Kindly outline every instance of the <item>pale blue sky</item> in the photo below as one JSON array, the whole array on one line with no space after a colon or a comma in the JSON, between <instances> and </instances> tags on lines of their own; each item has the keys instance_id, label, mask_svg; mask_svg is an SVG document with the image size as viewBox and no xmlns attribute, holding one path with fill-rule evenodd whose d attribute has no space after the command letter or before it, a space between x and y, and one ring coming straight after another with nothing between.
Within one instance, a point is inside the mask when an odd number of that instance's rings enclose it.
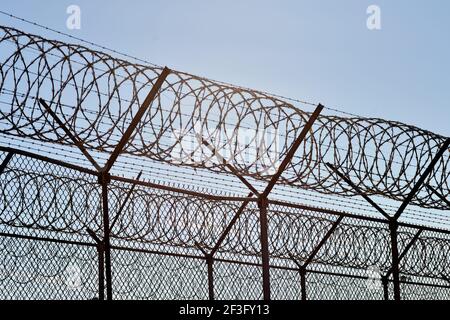
<instances>
[{"instance_id":1,"label":"pale blue sky","mask_svg":"<svg viewBox=\"0 0 450 320\"><path fill-rule=\"evenodd\" d=\"M320 102L347 112L406 122L450 137L450 2L445 0L423 1L348 0L344 1L327 0L315 1L164 1L80 1L33 1L17 0L1 3L0 9L91 41L176 69L219 80L313 102ZM66 7L71 4L80 5L82 12L82 30L66 30ZM369 31L366 27L366 9L371 3L381 7L382 31ZM0 23L39 33L40 29L0 16Z\"/></svg>"}]
</instances>

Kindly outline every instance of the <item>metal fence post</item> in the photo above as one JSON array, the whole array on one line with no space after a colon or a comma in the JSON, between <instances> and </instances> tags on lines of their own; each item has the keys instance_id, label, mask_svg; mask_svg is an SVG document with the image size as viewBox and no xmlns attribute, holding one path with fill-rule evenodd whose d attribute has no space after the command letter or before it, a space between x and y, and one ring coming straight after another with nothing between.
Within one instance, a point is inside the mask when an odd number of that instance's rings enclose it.
<instances>
[{"instance_id":1,"label":"metal fence post","mask_svg":"<svg viewBox=\"0 0 450 320\"><path fill-rule=\"evenodd\" d=\"M209 300L214 300L214 286L213 269L213 265L214 261L213 256L209 255L206 258L207 267L208 275L208 288Z\"/></svg>"},{"instance_id":2,"label":"metal fence post","mask_svg":"<svg viewBox=\"0 0 450 320\"><path fill-rule=\"evenodd\" d=\"M110 224L109 220L108 197L108 185L110 181L110 176L108 172L103 171L99 173L99 183L102 189L102 201L103 221L104 235L103 239L104 253L105 271L106 289L106 296L107 300L112 300L112 279L111 262L110 239Z\"/></svg>"},{"instance_id":3,"label":"metal fence post","mask_svg":"<svg viewBox=\"0 0 450 320\"><path fill-rule=\"evenodd\" d=\"M6 156L2 163L0 165L0 176L3 173L11 159L12 159L13 155L12 151L11 153L10 151Z\"/></svg>"},{"instance_id":4,"label":"metal fence post","mask_svg":"<svg viewBox=\"0 0 450 320\"><path fill-rule=\"evenodd\" d=\"M258 199L258 203L260 214L260 232L261 250L262 258L263 280L263 296L264 300L270 300L270 281L269 252L268 229L268 222L267 213L268 201L266 197L262 196Z\"/></svg>"},{"instance_id":5,"label":"metal fence post","mask_svg":"<svg viewBox=\"0 0 450 320\"><path fill-rule=\"evenodd\" d=\"M105 298L104 294L105 288L104 266L104 248L103 244L97 244L98 262L99 282L98 286L99 294L99 300L104 300Z\"/></svg>"},{"instance_id":6,"label":"metal fence post","mask_svg":"<svg viewBox=\"0 0 450 320\"><path fill-rule=\"evenodd\" d=\"M305 267L301 267L303 268L300 268L300 272L301 288L301 299L302 301L306 301L307 300L306 283L306 278L307 270Z\"/></svg>"},{"instance_id":7,"label":"metal fence post","mask_svg":"<svg viewBox=\"0 0 450 320\"><path fill-rule=\"evenodd\" d=\"M98 284L99 300L104 300L105 283L104 270L104 242L97 236L93 230L88 227L85 228L87 232L96 243L96 247L98 256Z\"/></svg>"},{"instance_id":8,"label":"metal fence post","mask_svg":"<svg viewBox=\"0 0 450 320\"><path fill-rule=\"evenodd\" d=\"M392 266L393 283L394 291L394 300L398 301L401 299L400 294L400 290L399 267L399 263L398 240L398 223L396 219L391 219L389 223L390 232L391 240L391 244Z\"/></svg>"},{"instance_id":9,"label":"metal fence post","mask_svg":"<svg viewBox=\"0 0 450 320\"><path fill-rule=\"evenodd\" d=\"M388 301L389 299L389 281L387 276L383 276L382 279L383 290L384 300Z\"/></svg>"}]
</instances>

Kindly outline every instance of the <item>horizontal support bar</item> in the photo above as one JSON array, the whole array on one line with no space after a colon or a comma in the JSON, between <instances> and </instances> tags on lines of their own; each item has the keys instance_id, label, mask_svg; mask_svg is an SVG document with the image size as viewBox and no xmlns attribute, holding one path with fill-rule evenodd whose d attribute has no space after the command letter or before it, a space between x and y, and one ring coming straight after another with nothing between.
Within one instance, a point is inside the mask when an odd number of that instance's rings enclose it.
<instances>
[{"instance_id":1,"label":"horizontal support bar","mask_svg":"<svg viewBox=\"0 0 450 320\"><path fill-rule=\"evenodd\" d=\"M0 175L2 174L8 165L14 154L13 152L9 152L6 156L5 158L0 165Z\"/></svg>"},{"instance_id":2,"label":"horizontal support bar","mask_svg":"<svg viewBox=\"0 0 450 320\"><path fill-rule=\"evenodd\" d=\"M74 170L84 173L96 176L99 175L97 171L80 166L67 163L60 160L53 159L45 156L39 155L26 151L18 149L8 147L0 146L0 151L9 153L11 152L15 154L20 155L34 159L57 165L63 167Z\"/></svg>"},{"instance_id":3,"label":"horizontal support bar","mask_svg":"<svg viewBox=\"0 0 450 320\"><path fill-rule=\"evenodd\" d=\"M22 235L0 232L0 237L4 237L15 238L19 239L30 240L46 242L57 243L70 245L74 245L90 247L96 247L96 244L94 244L87 242L65 240L63 240L52 238L47 238L34 236Z\"/></svg>"},{"instance_id":4,"label":"horizontal support bar","mask_svg":"<svg viewBox=\"0 0 450 320\"><path fill-rule=\"evenodd\" d=\"M72 133L66 126L62 121L50 107L46 102L44 99L40 98L38 101L46 110L57 123L59 126L66 134L79 149L82 153L91 163L96 169L99 172L101 168L95 160L89 153L80 140L76 137Z\"/></svg>"}]
</instances>

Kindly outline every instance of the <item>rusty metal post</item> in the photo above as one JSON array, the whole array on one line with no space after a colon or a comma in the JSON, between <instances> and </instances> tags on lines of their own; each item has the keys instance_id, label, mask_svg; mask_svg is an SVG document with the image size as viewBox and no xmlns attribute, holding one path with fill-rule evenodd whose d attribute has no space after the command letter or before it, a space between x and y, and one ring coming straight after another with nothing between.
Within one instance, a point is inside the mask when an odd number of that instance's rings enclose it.
<instances>
[{"instance_id":1,"label":"rusty metal post","mask_svg":"<svg viewBox=\"0 0 450 320\"><path fill-rule=\"evenodd\" d=\"M97 248L98 258L98 269L99 281L98 285L99 295L99 300L104 300L105 298L105 278L104 273L105 275L104 266L104 248L103 244L98 244L96 248Z\"/></svg>"},{"instance_id":2,"label":"rusty metal post","mask_svg":"<svg viewBox=\"0 0 450 320\"><path fill-rule=\"evenodd\" d=\"M389 281L387 276L383 276L382 278L383 292L384 296L384 300L387 301L389 300Z\"/></svg>"},{"instance_id":3,"label":"rusty metal post","mask_svg":"<svg viewBox=\"0 0 450 320\"><path fill-rule=\"evenodd\" d=\"M405 255L414 242L420 235L421 229L410 244L406 248L402 256L399 256L398 243L398 221L400 217L413 198L420 189L427 177L432 171L434 167L447 149L450 144L450 139L446 139L446 140L434 157L426 169L415 184L408 195L401 204L393 217L390 216L380 207L366 195L348 178L341 173L331 164L327 163L327 166L330 168L352 187L356 192L362 196L384 216L388 219L389 224L391 243L392 266L390 272L392 272L393 278L394 296L394 300L398 301L401 299L400 276L400 268L399 266L401 258Z\"/></svg>"},{"instance_id":4,"label":"rusty metal post","mask_svg":"<svg viewBox=\"0 0 450 320\"><path fill-rule=\"evenodd\" d=\"M106 291L107 300L112 300L112 281L111 260L110 237L110 225L108 203L108 185L110 181L110 171L121 153L129 141L138 124L154 100L171 70L165 66L142 104L137 111L130 124L122 136L103 168L101 168L95 160L89 153L84 146L81 140L70 131L62 121L43 99L38 99L39 102L73 142L98 171L98 182L102 189L102 203L103 223L104 233L103 242L105 269Z\"/></svg>"},{"instance_id":5,"label":"rusty metal post","mask_svg":"<svg viewBox=\"0 0 450 320\"><path fill-rule=\"evenodd\" d=\"M106 300L112 300L112 279L111 260L110 237L110 224L109 220L108 197L108 185L110 181L110 177L109 173L105 172L101 172L99 175L99 183L102 189L102 201L103 223L104 234L103 238L104 254L105 269L106 291Z\"/></svg>"},{"instance_id":6,"label":"rusty metal post","mask_svg":"<svg viewBox=\"0 0 450 320\"><path fill-rule=\"evenodd\" d=\"M431 191L431 193L435 194L437 197L445 203L446 203L446 205L450 207L450 201L448 200L441 194L435 189L429 185L428 184L424 186L426 187L426 188Z\"/></svg>"},{"instance_id":7,"label":"rusty metal post","mask_svg":"<svg viewBox=\"0 0 450 320\"><path fill-rule=\"evenodd\" d=\"M307 300L306 283L306 277L307 271L306 267L302 267L301 269L300 267L300 273L301 291L301 299L302 301L306 301Z\"/></svg>"},{"instance_id":8,"label":"rusty metal post","mask_svg":"<svg viewBox=\"0 0 450 320\"><path fill-rule=\"evenodd\" d=\"M214 264L213 256L209 255L206 258L207 267L208 275L208 288L209 300L213 301L214 299L214 277L213 262Z\"/></svg>"},{"instance_id":9,"label":"rusty metal post","mask_svg":"<svg viewBox=\"0 0 450 320\"><path fill-rule=\"evenodd\" d=\"M399 301L401 300L400 291L400 283L399 266L400 258L399 260L398 241L398 223L395 219L391 219L389 222L390 233L391 239L391 248L392 270L394 293L394 300Z\"/></svg>"},{"instance_id":10,"label":"rusty metal post","mask_svg":"<svg viewBox=\"0 0 450 320\"><path fill-rule=\"evenodd\" d=\"M207 265L208 285L208 292L209 300L214 300L214 287L213 268L214 259L213 257L214 253L209 253L204 249L202 247L198 242L195 242L196 247L203 253Z\"/></svg>"},{"instance_id":11,"label":"rusty metal post","mask_svg":"<svg viewBox=\"0 0 450 320\"><path fill-rule=\"evenodd\" d=\"M0 165L0 176L3 173L13 156L13 153L11 152L9 152L6 156L2 163Z\"/></svg>"},{"instance_id":12,"label":"rusty metal post","mask_svg":"<svg viewBox=\"0 0 450 320\"><path fill-rule=\"evenodd\" d=\"M99 172L99 183L102 187L102 193L104 236L105 270L107 300L112 300L112 281L111 260L110 237L110 225L108 205L108 185L110 181L110 171L114 165L117 159L129 141L138 124L153 101L171 70L165 66L149 93L133 118L131 122L110 156L105 165Z\"/></svg>"},{"instance_id":13,"label":"rusty metal post","mask_svg":"<svg viewBox=\"0 0 450 320\"><path fill-rule=\"evenodd\" d=\"M99 296L99 300L104 300L105 285L104 268L104 244L103 242L90 228L86 227L87 232L96 243L96 247L98 256L98 275L99 279L98 286Z\"/></svg>"},{"instance_id":14,"label":"rusty metal post","mask_svg":"<svg viewBox=\"0 0 450 320\"><path fill-rule=\"evenodd\" d=\"M300 145L304 140L306 136L311 129L314 123L320 114L324 107L320 104L319 104L288 151L277 171L271 178L263 193L259 193L235 168L226 162L226 161L209 142L204 139L200 135L196 135L199 142L209 148L212 153L236 176L247 186L254 195L258 197L258 203L260 214L260 233L263 279L263 296L264 300L270 300L270 264L267 211L268 203L268 197L271 191L292 159ZM228 233L238 216L232 220L229 228L225 231L224 236ZM213 251L214 252L218 249L217 244ZM224 238L221 238L219 242L220 244ZM243 207L245 207L245 202Z\"/></svg>"},{"instance_id":15,"label":"rusty metal post","mask_svg":"<svg viewBox=\"0 0 450 320\"><path fill-rule=\"evenodd\" d=\"M260 231L261 251L262 261L263 283L263 297L266 301L270 300L270 262L269 251L268 228L268 221L267 214L268 202L266 197L261 196L258 200L258 204L260 213Z\"/></svg>"}]
</instances>

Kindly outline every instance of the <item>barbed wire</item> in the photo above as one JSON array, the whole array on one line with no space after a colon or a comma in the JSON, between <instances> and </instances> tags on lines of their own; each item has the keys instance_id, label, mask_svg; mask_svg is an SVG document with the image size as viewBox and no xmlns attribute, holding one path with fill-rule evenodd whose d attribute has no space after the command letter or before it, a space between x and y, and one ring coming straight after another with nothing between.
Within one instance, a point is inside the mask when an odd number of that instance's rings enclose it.
<instances>
[{"instance_id":1,"label":"barbed wire","mask_svg":"<svg viewBox=\"0 0 450 320\"><path fill-rule=\"evenodd\" d=\"M57 233L66 240L76 236L89 239L86 227L101 235L102 229L100 212L101 192L95 176L59 165L21 155L15 154L2 174L1 185L0 223L3 229L10 227L21 235L21 229ZM130 192L132 183L118 181L113 177L109 189L110 217L118 217L111 231L112 244L116 246L123 244L140 248L170 247L171 253L182 253L189 249L194 250L200 245L208 250L213 248L234 215L241 208L241 203L193 196L181 193L138 185ZM338 226L330 238L314 258L314 264L339 267L363 269L376 265L385 272L391 267L390 234L388 223L347 217ZM268 208L269 242L270 255L274 259L305 261L335 222L338 216L310 209L290 207L282 204L270 204ZM433 231L424 231L414 244L401 264L402 273L422 277L440 278L441 273L445 273L450 255L450 241L448 233ZM220 254L234 254L241 258L252 257L257 260L260 254L259 211L257 203L248 203L219 249ZM419 228L401 227L398 235L399 247L402 251L411 242ZM119 215L125 197L128 201Z\"/></svg>"},{"instance_id":2,"label":"barbed wire","mask_svg":"<svg viewBox=\"0 0 450 320\"><path fill-rule=\"evenodd\" d=\"M51 107L61 116L66 124L89 149L111 152L116 144L116 137L121 135L161 71L160 67L131 63L85 47L49 40L8 27L0 27L1 66L0 90L8 90L9 107L0 109L1 133L68 145L72 144L33 97L40 97L53 102ZM308 119L310 114L272 95L241 88L176 71L172 71L124 152L133 155L182 166L201 167L217 172L226 172L225 166L211 155L204 156L208 151L197 140L185 141L198 135L210 141L218 153L228 155L227 159L241 174L261 180L270 180L271 170L275 169ZM402 123L377 119L325 115L318 118L310 134L281 179L282 184L306 188L327 194L354 196L354 191L336 177L323 163L332 162L354 178L354 183L369 195L379 195L401 201L414 185L427 164L445 140L442 136ZM449 156L443 156L426 182L444 194L448 194ZM446 205L423 189L411 202L424 207L445 209ZM274 136L266 140L265 135Z\"/></svg>"},{"instance_id":3,"label":"barbed wire","mask_svg":"<svg viewBox=\"0 0 450 320\"><path fill-rule=\"evenodd\" d=\"M0 14L4 15L11 18L31 25L37 27L44 29L42 30L50 31L56 34L66 37L70 39L79 41L88 45L91 45L100 49L108 51L114 54L117 54L127 58L130 58L139 62L147 64L156 67L162 68L162 66L149 61L117 50L79 37L74 36L65 32L47 26L41 23L38 23L1 10L0 9ZM260 92L293 102L299 103L313 107L318 104L308 101L276 94L270 93L260 90L258 90ZM359 117L359 115L345 111L339 109L335 107L325 106L325 109L344 114L350 116L354 116ZM238 87L245 90L257 91L257 90L251 88L241 86L237 86L223 81L213 80L214 81L227 85L234 86ZM204 77L201 78L208 80L212 80Z\"/></svg>"}]
</instances>

